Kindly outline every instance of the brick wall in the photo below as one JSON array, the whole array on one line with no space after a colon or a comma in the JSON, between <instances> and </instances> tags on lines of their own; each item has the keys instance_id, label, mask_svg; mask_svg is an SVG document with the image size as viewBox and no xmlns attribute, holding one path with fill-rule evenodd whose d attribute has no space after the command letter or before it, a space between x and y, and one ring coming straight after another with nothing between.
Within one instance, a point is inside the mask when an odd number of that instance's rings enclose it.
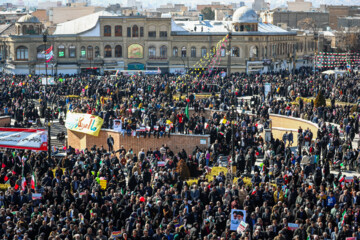
<instances>
[{"instance_id":1,"label":"brick wall","mask_svg":"<svg viewBox=\"0 0 360 240\"><path fill-rule=\"evenodd\" d=\"M134 152L138 152L143 148L146 150L151 147L151 148L160 147L166 143L175 154L183 149L188 153L192 152L196 145L203 149L209 147L210 139L209 135L191 135L173 134L170 138L166 137L160 138L155 138L152 136L149 138L127 136L111 130L101 130L98 137L93 136L82 133L67 130L68 137L68 145L76 149L83 149L87 148L89 149L95 145L98 147L104 146L107 150L108 147L106 142L109 135L111 135L114 139L114 148L115 150L119 149L122 145L127 149L132 148ZM200 144L200 140L205 140L205 144Z\"/></svg>"},{"instance_id":2,"label":"brick wall","mask_svg":"<svg viewBox=\"0 0 360 240\"><path fill-rule=\"evenodd\" d=\"M8 127L11 123L11 117L9 116L1 116L0 119L0 127Z\"/></svg>"}]
</instances>

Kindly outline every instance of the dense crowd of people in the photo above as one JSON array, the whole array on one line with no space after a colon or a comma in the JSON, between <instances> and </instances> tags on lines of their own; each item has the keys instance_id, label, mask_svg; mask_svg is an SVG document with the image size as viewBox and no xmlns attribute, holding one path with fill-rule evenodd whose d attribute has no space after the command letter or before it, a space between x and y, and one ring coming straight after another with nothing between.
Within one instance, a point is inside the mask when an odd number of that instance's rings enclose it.
<instances>
[{"instance_id":1,"label":"dense crowd of people","mask_svg":"<svg viewBox=\"0 0 360 240\"><path fill-rule=\"evenodd\" d=\"M70 145L66 150L66 157L48 157L46 152L5 149L0 153L1 168L0 173L0 191L0 239L123 239L127 240L234 239L332 239L360 238L360 193L359 178L343 176L341 169L356 169L359 164L359 149L353 146L354 137L359 131L358 93L359 89L358 75L352 74L339 79L312 74L305 68L294 74L233 75L225 78L215 76L199 79L187 79L177 76L86 76L58 77L56 85L48 87L45 99L37 76L3 76L0 94L0 115L10 115L15 121L14 127L41 126L40 118L65 119L67 110L98 115L104 119L103 128L113 128L114 121L121 121L123 134L130 134L141 127L146 127L145 135L152 137L169 137L173 134L210 134L210 146L205 149L195 146L193 152L175 152L166 145L153 149L142 149L138 152L125 148L113 149L109 138L109 148L73 149ZM290 130L280 139L264 137L263 130L270 127L269 114L278 114L309 120L318 125L318 132L300 128L296 132ZM313 101L295 100L299 97L316 97L320 91L329 101L329 105L316 107ZM223 164L220 159L227 155L226 170L213 175L212 170ZM265 83L272 83L271 91L265 96ZM235 147L235 159L231 159L232 139ZM252 96L250 103L237 97ZM242 109L230 112L232 104ZM331 168L340 170L336 175L330 173Z\"/></svg>"}]
</instances>

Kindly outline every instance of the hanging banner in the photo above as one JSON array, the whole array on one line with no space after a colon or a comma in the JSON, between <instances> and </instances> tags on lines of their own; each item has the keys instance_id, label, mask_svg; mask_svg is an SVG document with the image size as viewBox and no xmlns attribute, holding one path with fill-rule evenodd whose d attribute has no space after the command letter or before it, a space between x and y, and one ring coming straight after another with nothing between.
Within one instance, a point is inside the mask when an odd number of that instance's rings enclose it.
<instances>
[{"instance_id":1,"label":"hanging banner","mask_svg":"<svg viewBox=\"0 0 360 240\"><path fill-rule=\"evenodd\" d=\"M56 83L54 79L54 77L44 77L40 80L42 81L42 85L55 85Z\"/></svg>"},{"instance_id":2,"label":"hanging banner","mask_svg":"<svg viewBox=\"0 0 360 240\"><path fill-rule=\"evenodd\" d=\"M43 129L32 129L10 128L0 128L0 147L8 148L21 149L38 150L43 151L47 151L47 142L48 132Z\"/></svg>"},{"instance_id":3,"label":"hanging banner","mask_svg":"<svg viewBox=\"0 0 360 240\"><path fill-rule=\"evenodd\" d=\"M99 136L98 135L103 124L103 119L97 116L89 114L74 113L68 112L66 118L66 120L65 127L70 130L87 134L95 136Z\"/></svg>"}]
</instances>

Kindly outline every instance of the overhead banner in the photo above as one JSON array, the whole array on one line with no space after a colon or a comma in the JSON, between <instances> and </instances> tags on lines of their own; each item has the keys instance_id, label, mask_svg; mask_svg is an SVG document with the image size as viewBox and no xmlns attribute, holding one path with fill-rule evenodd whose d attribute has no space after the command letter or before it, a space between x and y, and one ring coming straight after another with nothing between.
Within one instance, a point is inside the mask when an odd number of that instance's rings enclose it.
<instances>
[{"instance_id":1,"label":"overhead banner","mask_svg":"<svg viewBox=\"0 0 360 240\"><path fill-rule=\"evenodd\" d=\"M43 129L32 129L10 128L0 128L0 147L8 148L21 149L35 150L42 151L47 151L47 142L48 132Z\"/></svg>"},{"instance_id":2,"label":"overhead banner","mask_svg":"<svg viewBox=\"0 0 360 240\"><path fill-rule=\"evenodd\" d=\"M89 114L75 113L68 112L66 118L66 120L65 127L70 130L87 134L95 136L98 136L100 130L103 124L103 119L97 116Z\"/></svg>"}]
</instances>

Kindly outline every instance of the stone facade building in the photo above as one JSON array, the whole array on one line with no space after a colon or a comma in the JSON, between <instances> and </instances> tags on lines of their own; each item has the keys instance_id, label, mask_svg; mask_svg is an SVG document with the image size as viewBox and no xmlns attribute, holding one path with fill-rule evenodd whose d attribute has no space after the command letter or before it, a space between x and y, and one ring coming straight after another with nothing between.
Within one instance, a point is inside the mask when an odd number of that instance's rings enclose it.
<instances>
[{"instance_id":1,"label":"stone facade building","mask_svg":"<svg viewBox=\"0 0 360 240\"><path fill-rule=\"evenodd\" d=\"M57 25L54 34L47 36L47 42L43 43L43 27L37 19L29 15L22 17L15 26L15 34L1 35L3 44L0 45L0 51L2 55L3 71L10 73L25 74L45 74L45 61L43 51L53 45L54 59L48 64L48 74L105 73L113 74L118 70L149 70L176 73L183 73L193 68L199 60L212 52L219 41L229 34L233 37L219 49L218 60L215 67L218 71L230 69L232 72L275 71L282 69L292 70L294 61L301 61L301 64L296 63L296 68L311 63L311 56L315 49L314 39L310 36L287 31L268 23L259 22L258 16L253 10L246 7L241 7L234 12L233 18L225 21L174 21L170 18L149 18L142 16L120 16L104 11L99 12ZM24 26L35 31L24 31Z\"/></svg>"}]
</instances>

